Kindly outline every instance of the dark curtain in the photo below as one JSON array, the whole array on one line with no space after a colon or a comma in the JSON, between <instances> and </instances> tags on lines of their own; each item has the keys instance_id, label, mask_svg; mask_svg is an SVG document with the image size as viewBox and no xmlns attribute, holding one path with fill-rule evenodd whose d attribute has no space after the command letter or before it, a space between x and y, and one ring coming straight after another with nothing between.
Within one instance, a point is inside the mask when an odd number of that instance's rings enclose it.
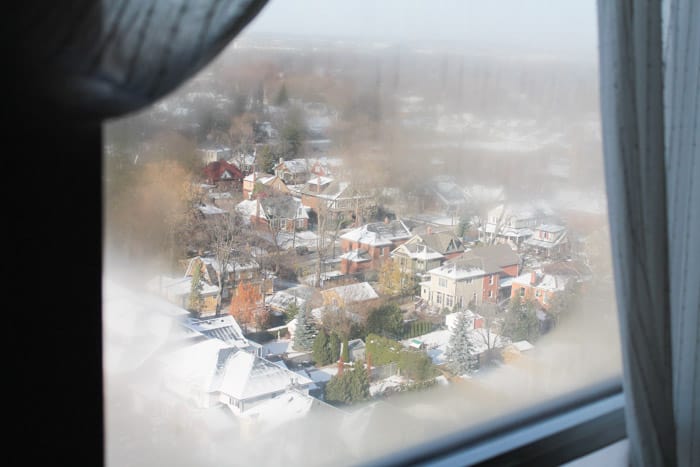
<instances>
[{"instance_id":1,"label":"dark curtain","mask_svg":"<svg viewBox=\"0 0 700 467\"><path fill-rule=\"evenodd\" d=\"M700 172L698 141L700 133L700 74L700 2L693 0L672 0L668 3L657 0L598 0L602 116L605 170L623 358L627 429L633 464L640 466L700 466L700 367L699 363L700 265Z\"/></svg>"}]
</instances>

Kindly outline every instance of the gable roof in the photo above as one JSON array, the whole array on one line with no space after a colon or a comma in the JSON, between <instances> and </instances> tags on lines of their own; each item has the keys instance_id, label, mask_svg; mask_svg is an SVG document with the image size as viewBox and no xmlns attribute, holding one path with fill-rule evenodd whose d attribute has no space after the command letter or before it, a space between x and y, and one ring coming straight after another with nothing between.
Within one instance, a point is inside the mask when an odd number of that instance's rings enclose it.
<instances>
[{"instance_id":1,"label":"gable roof","mask_svg":"<svg viewBox=\"0 0 700 467\"><path fill-rule=\"evenodd\" d=\"M427 246L432 250L444 254L452 252L458 252L464 250L463 242L451 231L443 231L441 232L435 232L416 235L407 242L412 244L416 243L420 243ZM450 249L451 244L453 248Z\"/></svg>"},{"instance_id":2,"label":"gable roof","mask_svg":"<svg viewBox=\"0 0 700 467\"><path fill-rule=\"evenodd\" d=\"M400 220L393 220L388 222L379 222L371 223L355 229L341 236L340 238L373 246L390 245L394 240L409 239L411 236L410 229Z\"/></svg>"},{"instance_id":3,"label":"gable roof","mask_svg":"<svg viewBox=\"0 0 700 467\"><path fill-rule=\"evenodd\" d=\"M506 244L497 244L477 247L465 252L457 258L451 261L458 262L470 262L470 264L480 264L484 271L489 274L499 272L505 267L513 265L519 265L520 261L519 255L515 252Z\"/></svg>"},{"instance_id":4,"label":"gable roof","mask_svg":"<svg viewBox=\"0 0 700 467\"><path fill-rule=\"evenodd\" d=\"M407 256L413 259L426 261L429 260L444 258L444 255L434 250L425 244L417 243L404 243L392 251L390 255L402 255Z\"/></svg>"},{"instance_id":5,"label":"gable roof","mask_svg":"<svg viewBox=\"0 0 700 467\"><path fill-rule=\"evenodd\" d=\"M240 400L250 399L285 390L295 385L303 386L313 384L312 379L293 372L265 359L244 351L234 352L220 352L221 357L218 362L216 370L216 376L211 388Z\"/></svg>"},{"instance_id":6,"label":"gable roof","mask_svg":"<svg viewBox=\"0 0 700 467\"><path fill-rule=\"evenodd\" d=\"M209 163L203 170L204 174L209 181L219 181L223 179L234 180L239 180L243 179L243 175L238 167L224 160L220 160Z\"/></svg>"},{"instance_id":7,"label":"gable roof","mask_svg":"<svg viewBox=\"0 0 700 467\"><path fill-rule=\"evenodd\" d=\"M275 165L274 169L277 170L283 166L290 172L296 174L302 174L308 172L309 169L308 164L306 159L297 158L295 159L285 160Z\"/></svg>"},{"instance_id":8,"label":"gable roof","mask_svg":"<svg viewBox=\"0 0 700 467\"><path fill-rule=\"evenodd\" d=\"M328 289L321 292L323 294L327 294L331 292L335 292L347 304L380 298L376 292L368 282L362 282L360 283L346 285Z\"/></svg>"}]
</instances>

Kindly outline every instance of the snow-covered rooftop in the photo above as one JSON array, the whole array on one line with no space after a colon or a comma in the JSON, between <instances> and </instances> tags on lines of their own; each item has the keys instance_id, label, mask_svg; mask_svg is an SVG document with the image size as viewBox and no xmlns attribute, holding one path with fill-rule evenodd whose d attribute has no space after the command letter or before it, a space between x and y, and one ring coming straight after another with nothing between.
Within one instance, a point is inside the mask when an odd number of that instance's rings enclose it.
<instances>
[{"instance_id":1,"label":"snow-covered rooftop","mask_svg":"<svg viewBox=\"0 0 700 467\"><path fill-rule=\"evenodd\" d=\"M400 220L394 220L392 221L371 223L350 231L340 237L343 239L367 245L375 246L390 245L393 241L410 238L412 235L409 228Z\"/></svg>"},{"instance_id":2,"label":"snow-covered rooftop","mask_svg":"<svg viewBox=\"0 0 700 467\"><path fill-rule=\"evenodd\" d=\"M482 269L475 266L463 265L465 264L459 265L456 263L445 263L445 264L428 271L429 274L447 278L454 280L460 280L478 277L485 275L487 273Z\"/></svg>"},{"instance_id":3,"label":"snow-covered rooftop","mask_svg":"<svg viewBox=\"0 0 700 467\"><path fill-rule=\"evenodd\" d=\"M328 289L322 292L335 292L346 304L356 302L364 301L379 298L378 294L376 292L368 282L363 282L359 283L346 285Z\"/></svg>"}]
</instances>

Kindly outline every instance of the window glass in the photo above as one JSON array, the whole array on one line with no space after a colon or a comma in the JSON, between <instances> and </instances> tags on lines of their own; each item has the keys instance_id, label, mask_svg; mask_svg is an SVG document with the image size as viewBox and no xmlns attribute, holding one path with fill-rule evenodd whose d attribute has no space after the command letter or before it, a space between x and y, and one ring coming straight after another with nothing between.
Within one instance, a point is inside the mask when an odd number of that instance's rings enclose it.
<instances>
[{"instance_id":1,"label":"window glass","mask_svg":"<svg viewBox=\"0 0 700 467\"><path fill-rule=\"evenodd\" d=\"M620 359L603 174L599 111L595 0L413 1L273 0L215 61L171 95L140 112L104 125L105 260L104 317L107 459L109 465L351 465L504 415L620 373Z\"/></svg>"}]
</instances>

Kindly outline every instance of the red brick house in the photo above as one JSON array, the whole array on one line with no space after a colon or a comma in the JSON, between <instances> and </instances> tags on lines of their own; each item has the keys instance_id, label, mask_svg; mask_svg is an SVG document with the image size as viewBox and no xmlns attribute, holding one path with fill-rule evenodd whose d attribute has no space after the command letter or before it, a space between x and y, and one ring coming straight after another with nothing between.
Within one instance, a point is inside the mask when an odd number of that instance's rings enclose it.
<instances>
[{"instance_id":1,"label":"red brick house","mask_svg":"<svg viewBox=\"0 0 700 467\"><path fill-rule=\"evenodd\" d=\"M291 193L289 189L282 179L275 175L258 172L254 172L243 178L242 189L244 199L252 199L252 195L255 189L256 185L260 184L264 188L277 193L287 195Z\"/></svg>"},{"instance_id":2,"label":"red brick house","mask_svg":"<svg viewBox=\"0 0 700 467\"><path fill-rule=\"evenodd\" d=\"M504 279L518 277L520 265L520 256L506 244L498 244L474 248L462 254L455 262L465 262L477 266L486 273L481 279L483 283L482 301L487 302L491 302L499 300L503 296L501 283Z\"/></svg>"},{"instance_id":3,"label":"red brick house","mask_svg":"<svg viewBox=\"0 0 700 467\"><path fill-rule=\"evenodd\" d=\"M238 167L223 160L216 160L206 165L203 171L208 183L218 185L222 184L226 185L229 189L233 189L239 187L244 177L242 173Z\"/></svg>"},{"instance_id":4,"label":"red brick house","mask_svg":"<svg viewBox=\"0 0 700 467\"><path fill-rule=\"evenodd\" d=\"M412 237L410 230L401 220L383 221L368 224L350 231L340 237L342 251L340 272L344 274L349 274L369 270L377 270L384 261L390 258L390 252Z\"/></svg>"},{"instance_id":5,"label":"red brick house","mask_svg":"<svg viewBox=\"0 0 700 467\"><path fill-rule=\"evenodd\" d=\"M568 283L572 278L568 276L555 275L546 273L540 269L538 269L523 274L512 280L511 298L519 297L522 300L532 300L537 301L542 308L547 309L555 295L564 291Z\"/></svg>"}]
</instances>

